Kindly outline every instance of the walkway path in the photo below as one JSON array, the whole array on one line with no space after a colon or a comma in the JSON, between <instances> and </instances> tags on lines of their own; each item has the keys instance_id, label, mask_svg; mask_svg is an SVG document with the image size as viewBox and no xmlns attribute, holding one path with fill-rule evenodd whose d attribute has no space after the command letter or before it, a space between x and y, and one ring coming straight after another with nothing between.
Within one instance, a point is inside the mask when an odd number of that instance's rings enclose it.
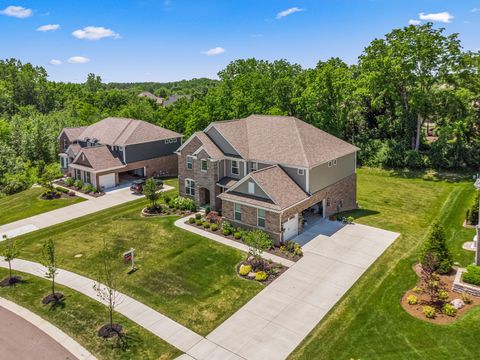
<instances>
[{"instance_id":1,"label":"walkway path","mask_svg":"<svg viewBox=\"0 0 480 360\"><path fill-rule=\"evenodd\" d=\"M225 245L238 249L245 252L249 252L249 247L242 243L232 240L226 238L222 236L206 231L201 228L192 226L188 224L185 224L189 217L193 217L196 215L192 215L188 217L184 217L180 219L175 222L175 226L202 236ZM264 259L268 260L270 259L275 262L283 265L287 267L291 267L296 262L265 252L261 255Z\"/></svg>"},{"instance_id":2,"label":"walkway path","mask_svg":"<svg viewBox=\"0 0 480 360\"><path fill-rule=\"evenodd\" d=\"M12 302L0 297L0 358L7 359L25 360L30 359L42 360L61 359L95 360L96 358L78 343L62 331L37 315L22 307Z\"/></svg>"},{"instance_id":3,"label":"walkway path","mask_svg":"<svg viewBox=\"0 0 480 360\"><path fill-rule=\"evenodd\" d=\"M0 226L0 242L4 234L11 238L64 222L90 214L143 197L143 195L136 195L132 194L129 188L121 188L123 189L113 190L108 192L103 196L78 203L69 206L54 210L24 219ZM174 188L166 184L161 191L167 191Z\"/></svg>"},{"instance_id":4,"label":"walkway path","mask_svg":"<svg viewBox=\"0 0 480 360\"><path fill-rule=\"evenodd\" d=\"M325 315L368 268L400 234L362 225L346 225L330 236L319 235L303 247L304 256L289 269L206 337L211 342L219 345L244 359L273 360L286 358L299 344ZM206 360L222 359L206 351L207 346L201 341L187 353L197 359Z\"/></svg>"}]
</instances>

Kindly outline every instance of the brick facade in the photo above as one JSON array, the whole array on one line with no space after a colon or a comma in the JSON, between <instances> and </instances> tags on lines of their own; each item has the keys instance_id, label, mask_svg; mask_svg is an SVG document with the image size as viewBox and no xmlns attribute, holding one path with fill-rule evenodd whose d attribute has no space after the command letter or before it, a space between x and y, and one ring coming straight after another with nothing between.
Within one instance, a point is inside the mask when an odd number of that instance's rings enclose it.
<instances>
[{"instance_id":1,"label":"brick facade","mask_svg":"<svg viewBox=\"0 0 480 360\"><path fill-rule=\"evenodd\" d=\"M219 181L218 174L218 161L211 161L205 151L200 151L192 160L192 169L187 169L187 155L191 155L197 151L201 146L202 144L197 138L193 138L180 152L178 156L178 166L179 192L181 196L192 197L198 205L202 206L209 202L211 210L221 210L221 200L217 197L220 193L220 188L215 184ZM195 181L195 196L186 195L185 182L186 179L191 179ZM201 170L201 161L202 159L207 161L208 170L204 171Z\"/></svg>"}]
</instances>

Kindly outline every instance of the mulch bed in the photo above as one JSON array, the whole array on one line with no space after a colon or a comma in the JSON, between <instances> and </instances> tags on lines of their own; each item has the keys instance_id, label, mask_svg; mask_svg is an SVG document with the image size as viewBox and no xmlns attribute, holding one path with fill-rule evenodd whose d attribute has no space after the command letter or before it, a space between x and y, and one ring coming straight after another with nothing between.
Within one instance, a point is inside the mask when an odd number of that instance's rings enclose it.
<instances>
[{"instance_id":1,"label":"mulch bed","mask_svg":"<svg viewBox=\"0 0 480 360\"><path fill-rule=\"evenodd\" d=\"M424 293L415 293L412 288L403 295L401 300L401 304L405 311L411 315L421 320L436 324L448 324L453 322L464 315L467 312L474 307L480 304L480 298L470 295L468 295L471 301L471 304L465 304L465 306L457 310L456 316L449 316L438 312L435 318L431 319L425 316L422 311L422 306L428 305L430 299L428 295ZM445 284L445 289L449 294L449 301L456 299L462 299L462 294L452 291L453 282L455 278L456 270L453 270L451 274L445 275L440 275L440 281ZM418 302L416 305L409 305L407 299L411 295L417 296ZM421 268L419 263L413 267L413 269L420 279ZM421 288L421 278L416 286Z\"/></svg>"},{"instance_id":2,"label":"mulch bed","mask_svg":"<svg viewBox=\"0 0 480 360\"><path fill-rule=\"evenodd\" d=\"M112 338L116 336L121 336L122 334L123 328L121 325L117 324L112 324L112 326L109 324L102 326L98 331L98 336L103 338L105 339Z\"/></svg>"},{"instance_id":3,"label":"mulch bed","mask_svg":"<svg viewBox=\"0 0 480 360\"><path fill-rule=\"evenodd\" d=\"M268 275L267 279L264 281L257 281L254 276L242 275L239 272L240 267L245 264L245 265L249 265L250 264L246 261L242 261L241 263L237 264L236 268L236 272L238 276L244 279L258 282L266 286L268 285L276 279L288 269L288 268L280 264L276 263L271 263L271 264L266 261L265 262L266 268L262 271L265 271ZM277 270L275 274L269 274L267 270L273 267Z\"/></svg>"},{"instance_id":4,"label":"mulch bed","mask_svg":"<svg viewBox=\"0 0 480 360\"><path fill-rule=\"evenodd\" d=\"M80 189L78 189L74 186L69 186L62 180L58 180L54 182L56 184L67 189L73 190L96 198L105 195L105 192L87 193L86 193ZM67 194L63 194L65 195L69 196Z\"/></svg>"},{"instance_id":5,"label":"mulch bed","mask_svg":"<svg viewBox=\"0 0 480 360\"><path fill-rule=\"evenodd\" d=\"M200 228L205 231L221 236L225 238L239 243L244 245L244 242L240 239L236 239L232 234L227 236L223 235L220 225L217 231L213 231L209 228L207 229L202 226L204 225L196 225L195 223L191 224L187 219L184 223L192 227L196 228ZM288 254L282 251L281 251L279 247L275 246L274 248L264 252L270 254L295 262L296 262L302 258L302 256Z\"/></svg>"},{"instance_id":6,"label":"mulch bed","mask_svg":"<svg viewBox=\"0 0 480 360\"><path fill-rule=\"evenodd\" d=\"M143 208L141 212L141 216L146 217L165 216L176 215L183 216L187 216L191 215L191 211L184 211L167 208L163 207L161 212L151 213L146 209L148 208Z\"/></svg>"},{"instance_id":7,"label":"mulch bed","mask_svg":"<svg viewBox=\"0 0 480 360\"><path fill-rule=\"evenodd\" d=\"M54 294L50 294L43 299L42 302L45 305L47 305L53 302L53 303L57 303L62 301L64 299L64 295L61 293L57 292Z\"/></svg>"},{"instance_id":8,"label":"mulch bed","mask_svg":"<svg viewBox=\"0 0 480 360\"><path fill-rule=\"evenodd\" d=\"M1 281L0 282L0 287L6 287L13 286L21 282L22 281L22 277L20 276L12 276L11 278L9 277L6 278Z\"/></svg>"}]
</instances>

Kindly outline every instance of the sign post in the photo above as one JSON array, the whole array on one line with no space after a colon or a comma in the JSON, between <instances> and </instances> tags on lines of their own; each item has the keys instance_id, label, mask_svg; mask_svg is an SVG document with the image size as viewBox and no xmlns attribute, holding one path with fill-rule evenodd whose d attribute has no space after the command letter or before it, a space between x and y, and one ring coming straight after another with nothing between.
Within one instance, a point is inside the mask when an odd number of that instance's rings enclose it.
<instances>
[{"instance_id":1,"label":"sign post","mask_svg":"<svg viewBox=\"0 0 480 360\"><path fill-rule=\"evenodd\" d=\"M130 263L131 263L131 268L130 272L134 272L135 271L134 262L134 256L135 250L136 249L132 248L130 250L124 253L123 254L124 264L127 265Z\"/></svg>"}]
</instances>

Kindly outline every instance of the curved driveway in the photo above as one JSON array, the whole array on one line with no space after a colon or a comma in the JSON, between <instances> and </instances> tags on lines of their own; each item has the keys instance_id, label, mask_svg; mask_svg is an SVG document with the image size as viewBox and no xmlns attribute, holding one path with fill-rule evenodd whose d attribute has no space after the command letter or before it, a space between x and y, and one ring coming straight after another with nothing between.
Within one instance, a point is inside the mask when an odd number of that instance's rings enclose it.
<instances>
[{"instance_id":1,"label":"curved driveway","mask_svg":"<svg viewBox=\"0 0 480 360\"><path fill-rule=\"evenodd\" d=\"M24 319L4 308L0 306L0 358L4 359L27 360L35 359L36 360L49 360L78 359L48 335Z\"/></svg>"}]
</instances>

